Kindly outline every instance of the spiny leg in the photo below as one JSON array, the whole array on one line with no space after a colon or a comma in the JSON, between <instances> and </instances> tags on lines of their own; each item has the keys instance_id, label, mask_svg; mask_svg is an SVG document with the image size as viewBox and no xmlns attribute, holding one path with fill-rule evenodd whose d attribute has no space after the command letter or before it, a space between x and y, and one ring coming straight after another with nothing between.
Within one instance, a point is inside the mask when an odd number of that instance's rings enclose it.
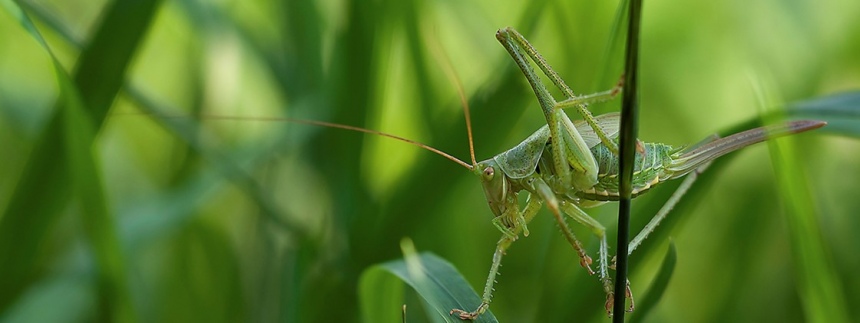
<instances>
[{"instance_id":1,"label":"spiny leg","mask_svg":"<svg viewBox=\"0 0 860 323\"><path fill-rule=\"evenodd\" d=\"M560 109L564 109L573 107L579 109L583 108L583 105L588 105L588 104L604 102L614 99L623 89L623 76L612 89L591 94L572 97L557 103L556 107ZM586 109L585 111L589 111L590 115L590 111ZM600 127L596 128L600 130Z\"/></svg>"},{"instance_id":2,"label":"spiny leg","mask_svg":"<svg viewBox=\"0 0 860 323\"><path fill-rule=\"evenodd\" d=\"M513 228L521 228L524 236L528 237L530 233L527 226L527 222L523 213L514 207L506 210L503 214L492 219L492 223L499 231L508 236L515 239L518 234L513 231ZM512 207L516 204L511 203Z\"/></svg>"},{"instance_id":3,"label":"spiny leg","mask_svg":"<svg viewBox=\"0 0 860 323\"><path fill-rule=\"evenodd\" d=\"M651 219L647 225L632 239L628 246L628 256L632 254L635 249L646 239L649 234L653 232L656 228L686 193L701 173L703 173L710 165L712 161L707 161L689 174L686 177L667 201L655 215ZM720 137L715 134L705 138L701 141L685 149L692 150L718 140ZM613 258L613 267L615 261Z\"/></svg>"},{"instance_id":4,"label":"spiny leg","mask_svg":"<svg viewBox=\"0 0 860 323\"><path fill-rule=\"evenodd\" d=\"M458 314L459 318L463 320L473 320L483 313L487 310L492 299L493 286L498 273L502 258L506 252L507 248L516 240L518 235L522 230L525 224L529 223L533 219L540 209L541 205L541 200L530 195L528 199L527 204L521 213L523 222L517 221L513 224L513 228L510 228L510 234L504 233L498 243L493 256L493 260L486 284L482 296L482 302L475 311L469 312L459 309L452 309L449 314ZM512 205L516 208L518 206Z\"/></svg>"},{"instance_id":5,"label":"spiny leg","mask_svg":"<svg viewBox=\"0 0 860 323\"><path fill-rule=\"evenodd\" d=\"M660 223L668 214L686 193L701 173L705 171L711 162L707 162L699 167L688 175L672 195L656 214L651 219L647 225L632 239L628 246L628 257L632 254L647 237L651 233L653 232ZM626 283L626 293L625 297L631 301L626 311L632 312L635 306L629 279ZM605 306L608 314L611 316L611 310L613 306L614 299L610 290ZM615 268L615 257L613 257L610 268Z\"/></svg>"},{"instance_id":6,"label":"spiny leg","mask_svg":"<svg viewBox=\"0 0 860 323\"><path fill-rule=\"evenodd\" d=\"M679 186L672 195L656 214L651 219L647 225L632 239L628 246L628 256L632 254L635 249L645 240L650 233L652 233L661 222L675 206L686 193L699 176L701 174L710 166L711 162L709 161L699 167L694 171L687 175L683 182Z\"/></svg>"},{"instance_id":7,"label":"spiny leg","mask_svg":"<svg viewBox=\"0 0 860 323\"><path fill-rule=\"evenodd\" d=\"M509 35L508 31L513 29L502 29L497 32L497 39L508 52L527 79L537 98L547 121L551 137L559 139L563 137L561 132L559 116L555 108L556 102L530 64L523 55L523 50L515 43ZM562 185L569 182L571 177L571 173L566 158L567 154L565 144L563 140L551 140L551 147L553 152L553 162L555 174ZM596 164L592 157L590 161L591 164ZM587 147L582 139L582 146Z\"/></svg>"},{"instance_id":8,"label":"spiny leg","mask_svg":"<svg viewBox=\"0 0 860 323\"><path fill-rule=\"evenodd\" d=\"M591 268L592 260L585 251L581 243L572 232L561 214L559 207L565 201L559 202L549 186L539 177L536 176L529 181L531 185L530 191L537 193L543 200L547 202L547 206L555 218L563 235L575 250L580 258L580 265L585 268L589 274L594 274L594 272Z\"/></svg>"},{"instance_id":9,"label":"spiny leg","mask_svg":"<svg viewBox=\"0 0 860 323\"><path fill-rule=\"evenodd\" d=\"M516 38L512 38L510 32L517 33L511 29L501 29L497 34L497 39L504 46L521 70L531 86L539 102L544 113L552 140L550 141L552 156L554 177L549 181L551 186L558 191L567 191L571 185L576 189L583 190L590 188L597 182L598 165L591 153L588 146L568 117L562 110L556 107L556 102L523 54L528 52L515 42Z\"/></svg>"},{"instance_id":10,"label":"spiny leg","mask_svg":"<svg viewBox=\"0 0 860 323\"><path fill-rule=\"evenodd\" d=\"M637 248L668 214L680 200L680 199L689 189L701 173L710 165L710 161L698 167L694 172L690 173L658 212L628 245L628 257ZM578 208L572 209L563 205L565 212L572 211L581 215L578 217L573 217L585 225L591 227L587 222L593 221L599 225L599 224ZM627 311L632 312L635 306L629 280L626 283L626 293L625 297L631 301ZM607 313L611 316L611 310L613 306L614 299L609 289L606 304ZM692 146L694 148L708 143L720 138L715 135L706 138L702 141ZM609 268L615 269L616 258L614 256ZM602 235L595 230L595 234ZM604 283L604 288L606 287L606 283Z\"/></svg>"},{"instance_id":11,"label":"spiny leg","mask_svg":"<svg viewBox=\"0 0 860 323\"><path fill-rule=\"evenodd\" d=\"M560 204L562 211L576 221L590 229L600 240L599 260L599 279L600 279L607 297L605 303L605 308L610 317L614 301L613 283L608 271L609 265L608 246L605 233L605 227L596 220L591 217L580 208L572 203L563 200ZM630 301L631 309L633 302L632 293L629 289L629 281L626 296Z\"/></svg>"},{"instance_id":12,"label":"spiny leg","mask_svg":"<svg viewBox=\"0 0 860 323\"><path fill-rule=\"evenodd\" d=\"M538 66L553 83L556 87L560 89L567 98L564 102L575 103L565 107L574 106L582 117L597 134L603 144L616 154L618 153L617 145L602 131L591 113L587 108L587 103L598 102L605 101L614 97L621 91L621 82L613 89L595 94L578 97L573 92L530 43L518 32L512 28L508 27L497 31L497 38L508 50L515 57L514 51L519 52L518 48L526 53ZM530 83L533 81L521 63L517 62L520 67L529 79ZM539 81L536 75L533 75L535 80ZM563 107L554 106L555 109ZM521 56L519 53L515 56Z\"/></svg>"}]
</instances>

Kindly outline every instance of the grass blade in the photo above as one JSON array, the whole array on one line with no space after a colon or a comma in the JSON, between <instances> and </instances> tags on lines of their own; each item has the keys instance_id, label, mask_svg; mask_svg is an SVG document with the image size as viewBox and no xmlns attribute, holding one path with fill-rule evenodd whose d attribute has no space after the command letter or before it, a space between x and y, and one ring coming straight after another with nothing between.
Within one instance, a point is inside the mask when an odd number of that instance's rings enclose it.
<instances>
[{"instance_id":1,"label":"grass blade","mask_svg":"<svg viewBox=\"0 0 860 323\"><path fill-rule=\"evenodd\" d=\"M849 322L849 316L845 301L845 296L832 260L828 256L829 252L823 242L822 232L818 219L819 215L813 197L802 162L803 158L798 154L794 144L795 138L782 138L767 141L776 176L778 192L782 197L786 220L791 238L792 259L794 264L798 290L806 322ZM774 92L765 86L758 86L757 93L762 107L775 106ZM827 103L831 100L821 101L822 106L842 106ZM814 110L815 104L809 106ZM772 115L780 113L775 111Z\"/></svg>"},{"instance_id":2,"label":"grass blade","mask_svg":"<svg viewBox=\"0 0 860 323\"><path fill-rule=\"evenodd\" d=\"M625 88L622 99L619 150L619 183L620 193L617 234L617 259L614 291L613 322L624 323L628 260L629 227L632 192L632 180L634 167L635 145L637 141L638 123L638 87L639 35L642 5L641 0L631 0L629 4L628 28L625 55Z\"/></svg>"},{"instance_id":3,"label":"grass blade","mask_svg":"<svg viewBox=\"0 0 860 323\"><path fill-rule=\"evenodd\" d=\"M0 309L7 308L39 273L37 260L39 246L46 238L49 229L69 200L71 187L84 188L80 195L86 223L103 276L103 300L109 304L119 303L117 316L108 314L114 320L126 321L133 319L127 297L123 291L124 282L121 258L117 246L113 223L107 211L96 165L90 147L124 78L126 67L155 11L158 1L120 1L111 5L88 48L81 54L73 81L53 56L48 46L23 11L14 2L6 0L3 4L51 55L61 92L55 112L37 142L11 200L0 222L0 262L11 265L0 267Z\"/></svg>"},{"instance_id":4,"label":"grass blade","mask_svg":"<svg viewBox=\"0 0 860 323\"><path fill-rule=\"evenodd\" d=\"M629 323L641 322L647 317L651 310L655 308L661 298L666 290L671 279L677 260L677 254L674 242L670 241L668 249L660 268L649 289L638 301L636 311L631 315Z\"/></svg>"},{"instance_id":5,"label":"grass blade","mask_svg":"<svg viewBox=\"0 0 860 323\"><path fill-rule=\"evenodd\" d=\"M409 240L402 242L405 258L388 262L371 267L362 274L360 288L363 316L366 322L385 321L392 321L396 322L400 320L399 305L405 303L402 291L402 284L395 284L384 278L392 275L414 289L423 299L429 308L425 309L432 318L446 322L463 322L455 316L448 313L454 308L470 310L476 308L481 302L480 297L473 291L468 283L452 265L446 261L431 253L416 254ZM498 322L489 310L477 318L474 322Z\"/></svg>"}]
</instances>

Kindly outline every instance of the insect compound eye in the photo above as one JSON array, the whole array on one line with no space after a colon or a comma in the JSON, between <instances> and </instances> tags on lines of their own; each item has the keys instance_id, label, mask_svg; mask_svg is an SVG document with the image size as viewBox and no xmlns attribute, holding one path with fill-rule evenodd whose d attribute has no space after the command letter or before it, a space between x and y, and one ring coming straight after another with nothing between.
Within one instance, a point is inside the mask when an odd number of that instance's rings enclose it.
<instances>
[{"instance_id":1,"label":"insect compound eye","mask_svg":"<svg viewBox=\"0 0 860 323\"><path fill-rule=\"evenodd\" d=\"M483 173L486 180L492 180L493 177L495 172L493 167L488 167L484 169Z\"/></svg>"}]
</instances>

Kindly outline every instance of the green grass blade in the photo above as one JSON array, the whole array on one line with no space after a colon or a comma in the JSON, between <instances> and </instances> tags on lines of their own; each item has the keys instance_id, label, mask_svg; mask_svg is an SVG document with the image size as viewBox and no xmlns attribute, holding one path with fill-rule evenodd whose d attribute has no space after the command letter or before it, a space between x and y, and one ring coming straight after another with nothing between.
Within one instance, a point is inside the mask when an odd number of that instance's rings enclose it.
<instances>
[{"instance_id":1,"label":"green grass blade","mask_svg":"<svg viewBox=\"0 0 860 323\"><path fill-rule=\"evenodd\" d=\"M402 290L402 284L396 284L390 281L398 279L410 286L416 291L430 308L425 309L432 318L440 319L446 322L463 322L455 316L448 313L453 309L473 310L479 306L481 302L480 298L455 268L448 262L431 253L414 254L414 250L410 252L406 242L404 246L405 258L376 265L368 269L362 274L360 288L363 316L366 322L396 322L400 320L399 307L405 303ZM498 322L489 310L480 316L473 322Z\"/></svg>"},{"instance_id":2,"label":"green grass blade","mask_svg":"<svg viewBox=\"0 0 860 323\"><path fill-rule=\"evenodd\" d=\"M102 310L103 318L118 322L131 322L135 320L134 310L128 295L124 266L114 225L106 207L104 191L102 187L97 165L89 148L95 137L95 130L83 104L77 89L38 31L27 16L20 9L17 13L21 23L42 46L52 59L56 78L60 87L60 97L57 105L61 116L65 153L69 158L69 165L72 176L72 186L80 199L80 204L91 243L94 248L100 274L100 282L102 302L105 306ZM14 10L13 4L7 3L7 9Z\"/></svg>"},{"instance_id":3,"label":"green grass blade","mask_svg":"<svg viewBox=\"0 0 860 323\"><path fill-rule=\"evenodd\" d=\"M0 262L8 265L0 266L0 309L8 307L38 274L37 258L39 246L46 238L47 232L69 200L71 187L86 187L81 195L85 218L100 265L109 290L117 290L101 295L108 304L127 302L127 297L118 295L123 293L124 280L113 226L106 209L97 174L99 169L93 162L92 152L89 148L124 78L125 69L155 10L158 1L121 1L111 5L89 46L81 55L73 82L56 60L47 45L27 17L13 1L4 1L4 5L51 55L61 92L54 114L37 142L11 200L0 222ZM117 320L133 319L129 304L118 306L119 316L108 315ZM72 174L77 181L72 185Z\"/></svg>"},{"instance_id":4,"label":"green grass blade","mask_svg":"<svg viewBox=\"0 0 860 323\"><path fill-rule=\"evenodd\" d=\"M829 249L825 246L818 218L820 216L804 168L802 155L798 154L794 142L796 138L782 138L768 141L769 150L776 175L778 192L782 197L786 220L790 236L790 242L798 291L806 322L849 322L849 316L845 301L845 296L833 262L829 257ZM832 103L841 101L830 98L806 106L812 111L842 110L845 105ZM762 107L775 106L776 99L771 88L764 86L756 89ZM830 107L836 109L814 109L817 108ZM772 115L780 113L776 110Z\"/></svg>"},{"instance_id":5,"label":"green grass blade","mask_svg":"<svg viewBox=\"0 0 860 323\"><path fill-rule=\"evenodd\" d=\"M827 121L828 125L820 131L822 131L854 137L860 137L860 91L847 92L839 93L789 105L785 113L792 117Z\"/></svg>"},{"instance_id":6,"label":"green grass blade","mask_svg":"<svg viewBox=\"0 0 860 323\"><path fill-rule=\"evenodd\" d=\"M3 216L0 220L0 263L4 264L0 269L0 310L7 308L16 297L35 276L33 271L37 261L36 254L37 246L52 220L66 202L68 193L66 178L68 174L62 142L61 118L53 118L39 138L30 161ZM44 39L23 11L12 0L4 0L2 4L53 58L53 54Z\"/></svg>"},{"instance_id":7,"label":"green grass blade","mask_svg":"<svg viewBox=\"0 0 860 323\"><path fill-rule=\"evenodd\" d=\"M649 289L641 298L637 298L636 309L632 314L629 323L642 322L656 306L666 290L671 279L677 260L677 252L673 241L670 241L667 252L659 269L657 274L653 280Z\"/></svg>"},{"instance_id":8,"label":"green grass blade","mask_svg":"<svg viewBox=\"0 0 860 323\"><path fill-rule=\"evenodd\" d=\"M91 245L94 251L99 273L99 285L101 289L102 319L117 322L135 322L135 316L126 281L124 260L121 252L113 217L108 213L99 168L94 159L91 147L96 135L95 130L78 95L67 74L59 68L59 62L55 61L57 76L60 82L62 101L59 107L62 113L66 154L69 159L72 187L79 200L84 223Z\"/></svg>"},{"instance_id":9,"label":"green grass blade","mask_svg":"<svg viewBox=\"0 0 860 323\"><path fill-rule=\"evenodd\" d=\"M641 0L633 0L629 2L626 45L625 50L625 89L622 94L621 119L619 138L619 172L618 183L620 190L616 249L618 254L617 258L614 291L613 322L624 322L625 308L625 285L628 279L628 244L630 240L630 216L632 193L632 181L638 129L639 101L638 102L639 46L641 11L642 5Z\"/></svg>"},{"instance_id":10,"label":"green grass blade","mask_svg":"<svg viewBox=\"0 0 860 323\"><path fill-rule=\"evenodd\" d=\"M22 298L0 316L0 321L7 323L25 323L38 322L69 323L84 322L91 318L92 310L98 304L98 297L94 282L89 275L71 274L64 274L44 279L33 286L32 291L25 293Z\"/></svg>"},{"instance_id":11,"label":"green grass blade","mask_svg":"<svg viewBox=\"0 0 860 323\"><path fill-rule=\"evenodd\" d=\"M828 256L829 252L823 242L822 233L817 218L819 214L815 205L805 173L800 163L802 159L789 139L780 139L769 143L772 161L777 174L779 192L782 196L791 237L792 252L798 279L800 295L807 321L812 322L849 322L844 294L832 260Z\"/></svg>"}]
</instances>

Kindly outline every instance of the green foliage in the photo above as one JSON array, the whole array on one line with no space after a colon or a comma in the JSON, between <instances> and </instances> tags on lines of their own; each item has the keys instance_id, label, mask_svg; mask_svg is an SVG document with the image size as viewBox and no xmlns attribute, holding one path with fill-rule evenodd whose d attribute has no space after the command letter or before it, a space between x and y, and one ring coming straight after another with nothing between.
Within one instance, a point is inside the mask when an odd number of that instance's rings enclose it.
<instances>
[{"instance_id":1,"label":"green foliage","mask_svg":"<svg viewBox=\"0 0 860 323\"><path fill-rule=\"evenodd\" d=\"M466 281L451 264L431 253L416 254L410 240L403 242L404 259L391 261L370 267L362 275L359 291L362 304L363 318L365 322L397 322L394 309L408 301L403 292L403 284L396 282L403 281L418 293L427 307L425 310L434 321L451 322L459 322L458 317L449 313L453 309L475 309L481 302L480 297L471 289ZM475 322L498 322L490 310L478 318ZM414 317L407 306L407 312L413 317L407 317L407 321L412 322L423 317Z\"/></svg>"},{"instance_id":2,"label":"green foliage","mask_svg":"<svg viewBox=\"0 0 860 323\"><path fill-rule=\"evenodd\" d=\"M598 1L284 1L99 1L3 0L0 15L0 144L0 322L150 321L353 322L375 319L399 322L404 298L409 322L438 320L445 307L390 277L408 267L399 243L408 236L420 252L416 257L440 283L480 289L484 283L498 233L474 177L449 161L394 141L350 132L289 123L216 119L212 116L289 117L335 122L379 130L418 140L464 159L468 154L464 120L455 87L443 72L444 52L462 82L472 113L477 157L487 158L519 142L544 122L530 89L492 34L499 28L512 25L529 39L578 94L609 88L621 72L621 38L612 39L616 4ZM787 118L823 118L830 126L797 136L769 162L763 144L715 161L668 218L631 257L631 285L644 321L801 321L820 318L821 301L852 318L860 314L860 280L852 279L860 267L856 252L860 242L857 192L860 66L860 3L853 0L802 1L645 3L642 31L640 139L678 145L693 143L720 129L734 131L760 124L755 96L749 85L749 70L767 72L785 103ZM586 274L548 216L542 212L530 226L531 236L517 240L504 260L491 310L503 322L607 321L598 279ZM634 200L631 232L636 233L672 192L675 182ZM839 287L823 293L838 299L814 299L805 287L822 277ZM615 209L611 204L587 211L614 232ZM594 255L598 242L579 226L575 231ZM618 101L591 107L596 114L617 110ZM678 251L665 254L670 235Z\"/></svg>"}]
</instances>

